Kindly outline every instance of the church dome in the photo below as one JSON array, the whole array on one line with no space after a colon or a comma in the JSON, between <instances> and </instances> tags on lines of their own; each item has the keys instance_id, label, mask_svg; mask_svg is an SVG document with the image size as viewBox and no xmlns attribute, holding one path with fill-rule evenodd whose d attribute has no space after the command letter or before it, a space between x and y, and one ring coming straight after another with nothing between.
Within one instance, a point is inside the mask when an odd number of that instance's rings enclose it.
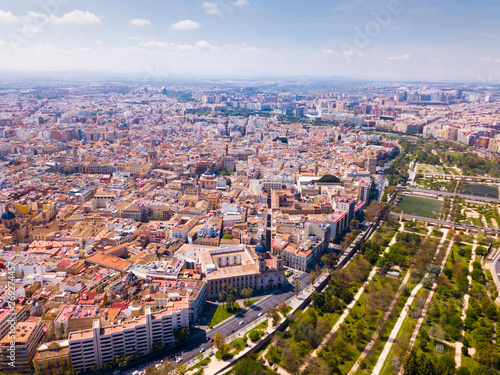
<instances>
[{"instance_id":1,"label":"church dome","mask_svg":"<svg viewBox=\"0 0 500 375\"><path fill-rule=\"evenodd\" d=\"M214 176L214 175L211 171L207 169L207 170L204 174L203 172L203 176Z\"/></svg>"},{"instance_id":2,"label":"church dome","mask_svg":"<svg viewBox=\"0 0 500 375\"><path fill-rule=\"evenodd\" d=\"M4 212L0 217L1 220L11 220L15 218L15 214L10 211L6 211L8 212Z\"/></svg>"},{"instance_id":3,"label":"church dome","mask_svg":"<svg viewBox=\"0 0 500 375\"><path fill-rule=\"evenodd\" d=\"M267 251L266 247L262 244L258 244L255 248L255 250L254 251L259 254L263 254L267 252Z\"/></svg>"}]
</instances>

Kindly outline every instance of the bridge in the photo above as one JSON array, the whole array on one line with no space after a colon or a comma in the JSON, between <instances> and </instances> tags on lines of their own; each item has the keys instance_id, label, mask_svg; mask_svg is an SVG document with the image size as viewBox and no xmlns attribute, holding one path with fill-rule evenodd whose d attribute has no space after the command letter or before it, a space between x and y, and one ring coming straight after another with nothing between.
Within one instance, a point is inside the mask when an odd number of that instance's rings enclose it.
<instances>
[{"instance_id":1,"label":"bridge","mask_svg":"<svg viewBox=\"0 0 500 375\"><path fill-rule=\"evenodd\" d=\"M500 230L490 228L486 227L469 225L468 224L456 223L443 220L434 219L412 215L401 214L395 213L390 213L390 215L398 218L403 221L422 221L427 223L436 225L441 228L448 228L456 230L463 230L473 232L478 232L483 231L487 234L493 235L497 237L500 233Z\"/></svg>"},{"instance_id":2,"label":"bridge","mask_svg":"<svg viewBox=\"0 0 500 375\"><path fill-rule=\"evenodd\" d=\"M406 190L411 191L417 193L422 193L434 195L439 196L444 196L453 197L458 195L459 197L464 198L468 200L491 203L500 203L500 198L493 198L477 196L473 195L461 194L454 193L441 191L410 187L411 186L403 186L398 189L402 190Z\"/></svg>"},{"instance_id":3,"label":"bridge","mask_svg":"<svg viewBox=\"0 0 500 375\"><path fill-rule=\"evenodd\" d=\"M464 180L470 182L483 182L500 183L500 178L496 178L483 176L470 176L460 175L444 174L422 173L418 173L422 175L423 175L424 178L435 178L445 180Z\"/></svg>"}]
</instances>

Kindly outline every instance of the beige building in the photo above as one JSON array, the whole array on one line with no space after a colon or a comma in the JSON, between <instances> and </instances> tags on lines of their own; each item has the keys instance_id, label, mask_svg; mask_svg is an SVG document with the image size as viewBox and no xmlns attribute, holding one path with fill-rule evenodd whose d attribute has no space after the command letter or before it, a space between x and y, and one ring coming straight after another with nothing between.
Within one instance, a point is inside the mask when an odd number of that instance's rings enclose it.
<instances>
[{"instance_id":1,"label":"beige building","mask_svg":"<svg viewBox=\"0 0 500 375\"><path fill-rule=\"evenodd\" d=\"M275 257L267 253L258 253L248 249L244 246L228 246L199 252L199 258L203 271L206 275L207 287L207 298L217 298L219 294L224 288L224 284L226 283L232 286L240 292L244 289L248 288L256 290L262 290L281 286L284 282L283 261L280 256Z\"/></svg>"},{"instance_id":2,"label":"beige building","mask_svg":"<svg viewBox=\"0 0 500 375\"><path fill-rule=\"evenodd\" d=\"M11 335L9 330L0 342L0 371L7 373L18 373L24 375L30 375L34 373L33 359L36 353L38 345L44 333L42 325L42 319L33 317L27 321L15 324L15 331ZM15 352L14 360L12 359L11 352L11 342L14 342ZM9 364L13 362L15 363L14 368Z\"/></svg>"}]
</instances>

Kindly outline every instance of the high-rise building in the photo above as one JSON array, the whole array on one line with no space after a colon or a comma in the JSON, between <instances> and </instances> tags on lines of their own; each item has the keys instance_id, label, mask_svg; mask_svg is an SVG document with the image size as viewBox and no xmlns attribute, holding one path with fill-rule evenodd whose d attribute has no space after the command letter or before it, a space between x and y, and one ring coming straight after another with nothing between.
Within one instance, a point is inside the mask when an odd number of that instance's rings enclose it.
<instances>
[{"instance_id":1,"label":"high-rise building","mask_svg":"<svg viewBox=\"0 0 500 375\"><path fill-rule=\"evenodd\" d=\"M24 375L30 375L34 373L33 359L36 353L40 341L44 333L42 325L42 318L31 317L28 321L20 322L15 325L15 337L11 338L9 332L4 336L0 342L0 370L4 373L18 373ZM11 343L14 342L15 350L15 355L12 356ZM9 364L14 362L14 368Z\"/></svg>"},{"instance_id":2,"label":"high-rise building","mask_svg":"<svg viewBox=\"0 0 500 375\"><path fill-rule=\"evenodd\" d=\"M118 354L130 356L136 353L143 355L150 353L156 347L162 347L174 343L173 330L189 325L189 315L186 301L172 301L166 309L152 314L150 307L145 307L145 315L117 325L102 327L99 320L95 320L91 329L73 332L69 335L70 356L73 370L80 371L88 371L94 366L101 368L104 363L111 363Z\"/></svg>"}]
</instances>

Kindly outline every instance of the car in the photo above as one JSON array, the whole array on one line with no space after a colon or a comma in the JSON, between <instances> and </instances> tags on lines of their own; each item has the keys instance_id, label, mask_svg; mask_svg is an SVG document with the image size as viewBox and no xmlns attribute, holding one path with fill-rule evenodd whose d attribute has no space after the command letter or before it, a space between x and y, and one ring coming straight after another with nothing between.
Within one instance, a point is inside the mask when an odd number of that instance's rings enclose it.
<instances>
[{"instance_id":1,"label":"car","mask_svg":"<svg viewBox=\"0 0 500 375\"><path fill-rule=\"evenodd\" d=\"M183 358L182 357L178 357L176 360L176 363L179 363L183 361Z\"/></svg>"},{"instance_id":2,"label":"car","mask_svg":"<svg viewBox=\"0 0 500 375\"><path fill-rule=\"evenodd\" d=\"M262 316L263 314L263 312L260 312L258 315L258 317Z\"/></svg>"},{"instance_id":3,"label":"car","mask_svg":"<svg viewBox=\"0 0 500 375\"><path fill-rule=\"evenodd\" d=\"M206 340L206 342L210 342L211 339L209 338L211 337L207 337Z\"/></svg>"},{"instance_id":4,"label":"car","mask_svg":"<svg viewBox=\"0 0 500 375\"><path fill-rule=\"evenodd\" d=\"M244 323L244 321L240 321L239 324L239 325L243 325Z\"/></svg>"},{"instance_id":5,"label":"car","mask_svg":"<svg viewBox=\"0 0 500 375\"><path fill-rule=\"evenodd\" d=\"M213 338L210 338L209 342L212 343L214 341Z\"/></svg>"},{"instance_id":6,"label":"car","mask_svg":"<svg viewBox=\"0 0 500 375\"><path fill-rule=\"evenodd\" d=\"M205 351L205 348L201 348L199 352L202 353Z\"/></svg>"}]
</instances>

